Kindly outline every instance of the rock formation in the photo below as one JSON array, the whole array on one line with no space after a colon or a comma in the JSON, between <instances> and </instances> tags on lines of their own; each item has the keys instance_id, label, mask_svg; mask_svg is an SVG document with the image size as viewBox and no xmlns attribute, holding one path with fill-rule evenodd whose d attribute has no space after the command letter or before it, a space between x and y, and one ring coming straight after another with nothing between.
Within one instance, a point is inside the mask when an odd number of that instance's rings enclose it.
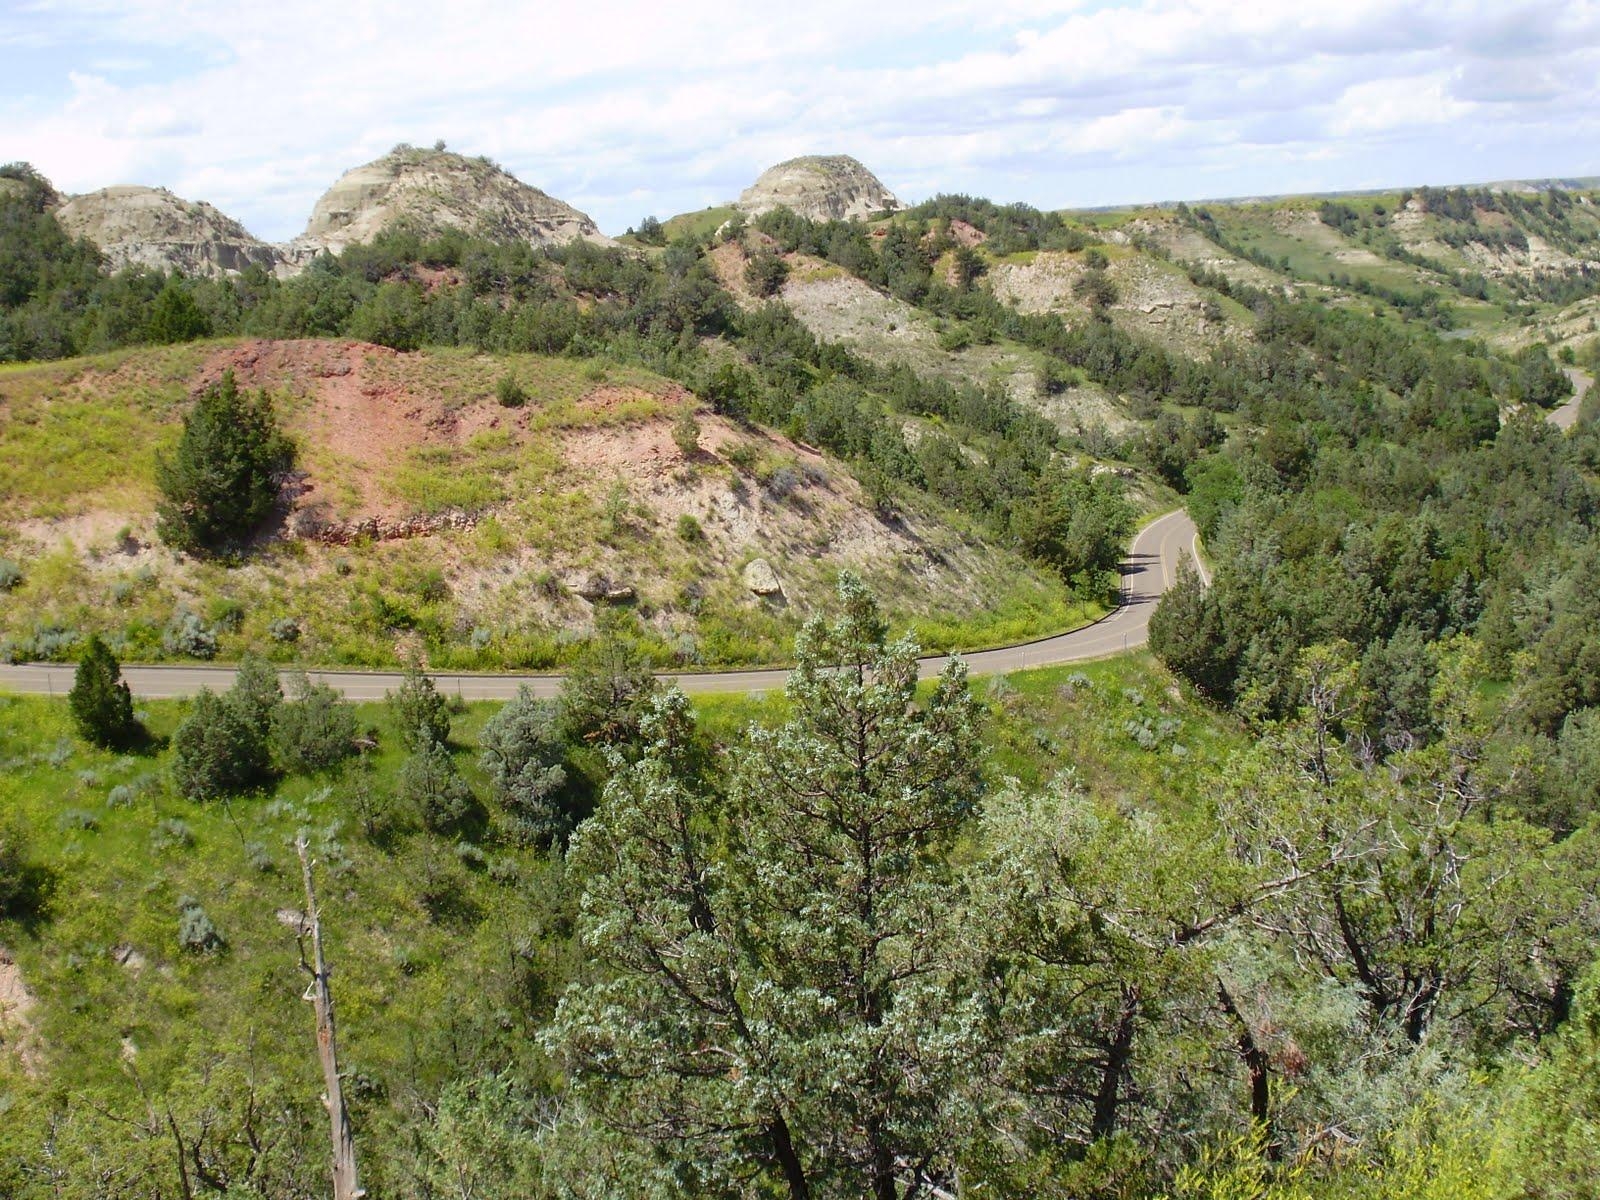
<instances>
[{"instance_id":1,"label":"rock formation","mask_svg":"<svg viewBox=\"0 0 1600 1200\"><path fill-rule=\"evenodd\" d=\"M238 272L257 264L270 272L278 268L281 260L276 248L252 236L237 222L208 203L187 201L162 188L115 186L71 198L55 212L56 218L69 236L86 238L103 250L113 270L136 264L161 269L179 269L194 275L218 275Z\"/></svg>"},{"instance_id":2,"label":"rock formation","mask_svg":"<svg viewBox=\"0 0 1600 1200\"><path fill-rule=\"evenodd\" d=\"M769 168L740 197L737 206L748 215L755 216L783 206L812 220L864 218L886 210L897 211L905 207L866 167L853 157L842 155L797 157Z\"/></svg>"},{"instance_id":3,"label":"rock formation","mask_svg":"<svg viewBox=\"0 0 1600 1200\"><path fill-rule=\"evenodd\" d=\"M771 564L765 558L758 558L753 560L744 567L741 577L744 585L749 591L758 596L767 597L783 594L781 583Z\"/></svg>"},{"instance_id":4,"label":"rock formation","mask_svg":"<svg viewBox=\"0 0 1600 1200\"><path fill-rule=\"evenodd\" d=\"M284 249L297 265L325 249L336 254L349 245L367 242L385 229L405 223L428 233L457 229L503 241L521 241L536 245L584 239L604 243L608 241L588 215L522 182L485 158L469 158L442 150L424 150L402 145L375 161L347 172L317 201L304 234Z\"/></svg>"}]
</instances>

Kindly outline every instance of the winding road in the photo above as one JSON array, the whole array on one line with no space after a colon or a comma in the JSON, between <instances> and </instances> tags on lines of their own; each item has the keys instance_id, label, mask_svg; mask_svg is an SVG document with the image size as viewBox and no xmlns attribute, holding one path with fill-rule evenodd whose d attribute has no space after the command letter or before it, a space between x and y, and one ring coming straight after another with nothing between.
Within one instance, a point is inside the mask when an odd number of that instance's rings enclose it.
<instances>
[{"instance_id":1,"label":"winding road","mask_svg":"<svg viewBox=\"0 0 1600 1200\"><path fill-rule=\"evenodd\" d=\"M1565 373L1573 384L1574 394L1569 400L1548 414L1547 420L1562 430L1569 430L1576 424L1584 397L1594 381L1587 373L1577 368L1565 368Z\"/></svg>"},{"instance_id":2,"label":"winding road","mask_svg":"<svg viewBox=\"0 0 1600 1200\"><path fill-rule=\"evenodd\" d=\"M1122 604L1096 623L1065 633L1021 644L962 655L974 675L987 675L1102 658L1139 647L1147 641L1149 619L1162 593L1175 581L1180 558L1188 556L1208 583L1210 577L1198 553L1198 531L1186 512L1178 509L1149 523L1134 538L1122 571ZM234 669L226 666L169 665L123 667L123 676L136 696L153 699L190 696L205 686L218 691L231 685ZM525 684L538 696L556 696L562 684L561 675L502 675L431 673L440 692L470 700L508 700ZM690 693L745 693L781 690L789 672L782 668L665 674L660 677ZM72 687L74 666L55 664L0 665L0 689L21 693L63 695ZM352 700L376 700L398 687L402 678L398 673L327 670L309 672L312 680L328 684ZM948 661L947 655L920 659L922 677L936 675Z\"/></svg>"}]
</instances>

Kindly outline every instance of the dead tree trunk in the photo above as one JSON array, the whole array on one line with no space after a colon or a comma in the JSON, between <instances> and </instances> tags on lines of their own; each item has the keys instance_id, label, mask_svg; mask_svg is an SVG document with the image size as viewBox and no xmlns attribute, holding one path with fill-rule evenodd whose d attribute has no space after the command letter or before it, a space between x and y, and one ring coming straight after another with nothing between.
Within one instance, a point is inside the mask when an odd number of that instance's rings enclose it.
<instances>
[{"instance_id":1,"label":"dead tree trunk","mask_svg":"<svg viewBox=\"0 0 1600 1200\"><path fill-rule=\"evenodd\" d=\"M338 1069L333 1004L320 932L320 921L313 888L312 867L304 837L296 840L296 848L301 862L307 906L299 937L302 968L312 977L304 997L315 1005L318 1051L325 1082L324 1102L329 1114L332 1145L333 1200L358 1200L366 1194L359 1184L352 1125L342 1092L342 1085ZM312 941L312 961L306 961L304 938L308 931Z\"/></svg>"}]
</instances>

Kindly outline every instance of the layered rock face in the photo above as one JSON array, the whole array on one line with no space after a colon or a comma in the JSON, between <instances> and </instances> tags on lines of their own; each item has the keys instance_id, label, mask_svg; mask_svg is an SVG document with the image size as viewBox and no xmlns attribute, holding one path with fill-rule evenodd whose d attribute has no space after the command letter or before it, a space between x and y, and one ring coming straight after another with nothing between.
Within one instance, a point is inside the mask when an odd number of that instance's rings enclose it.
<instances>
[{"instance_id":1,"label":"layered rock face","mask_svg":"<svg viewBox=\"0 0 1600 1200\"><path fill-rule=\"evenodd\" d=\"M450 152L401 146L375 161L347 172L318 200L304 234L284 249L292 261L301 262L324 250L337 254L348 245L370 241L385 229L406 223L429 234L454 228L500 241L520 241L538 245L583 239L603 243L610 242L586 214L521 181L485 159L471 159Z\"/></svg>"},{"instance_id":2,"label":"layered rock face","mask_svg":"<svg viewBox=\"0 0 1600 1200\"><path fill-rule=\"evenodd\" d=\"M906 207L861 163L850 155L797 157L769 168L741 196L736 206L753 217L783 206L811 220L842 220L864 218L885 211L897 211Z\"/></svg>"},{"instance_id":3,"label":"layered rock face","mask_svg":"<svg viewBox=\"0 0 1600 1200\"><path fill-rule=\"evenodd\" d=\"M191 275L219 275L239 272L254 264L273 272L282 262L276 248L253 237L237 222L208 203L187 201L164 189L138 186L115 186L69 199L54 215L68 235L89 239L105 253L113 269L137 264L164 270L179 269Z\"/></svg>"}]
</instances>

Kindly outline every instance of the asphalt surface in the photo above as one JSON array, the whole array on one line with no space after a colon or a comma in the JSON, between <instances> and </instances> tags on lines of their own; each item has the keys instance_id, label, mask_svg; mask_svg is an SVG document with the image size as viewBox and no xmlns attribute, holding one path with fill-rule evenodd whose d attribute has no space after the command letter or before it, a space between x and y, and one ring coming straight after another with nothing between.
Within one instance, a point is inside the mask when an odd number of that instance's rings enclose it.
<instances>
[{"instance_id":1,"label":"asphalt surface","mask_svg":"<svg viewBox=\"0 0 1600 1200\"><path fill-rule=\"evenodd\" d=\"M1563 430L1569 430L1576 424L1583 399L1594 381L1586 372L1577 368L1565 368L1565 372L1574 387L1574 395L1565 403L1548 414L1547 420Z\"/></svg>"},{"instance_id":2,"label":"asphalt surface","mask_svg":"<svg viewBox=\"0 0 1600 1200\"><path fill-rule=\"evenodd\" d=\"M1178 510L1152 521L1134 537L1122 573L1122 604L1098 622L1063 634L1013 646L969 653L963 656L973 675L987 675L1103 658L1145 645L1150 617L1162 593L1175 581L1180 557L1191 558L1208 584L1210 575L1198 553L1198 531L1186 512ZM123 675L136 697L168 698L192 695L205 686L219 691L231 685L235 670L226 666L171 665L167 666L124 666ZM563 680L559 675L499 675L431 673L440 692L470 700L507 700L527 685L538 696L556 696ZM746 693L782 690L788 674L785 668L661 675L689 693ZM74 666L56 664L0 665L0 689L21 693L65 695L73 683ZM309 672L312 679L332 686L350 700L375 700L398 687L402 678L398 673L330 670ZM919 660L923 677L937 675L949 658L940 655Z\"/></svg>"}]
</instances>

